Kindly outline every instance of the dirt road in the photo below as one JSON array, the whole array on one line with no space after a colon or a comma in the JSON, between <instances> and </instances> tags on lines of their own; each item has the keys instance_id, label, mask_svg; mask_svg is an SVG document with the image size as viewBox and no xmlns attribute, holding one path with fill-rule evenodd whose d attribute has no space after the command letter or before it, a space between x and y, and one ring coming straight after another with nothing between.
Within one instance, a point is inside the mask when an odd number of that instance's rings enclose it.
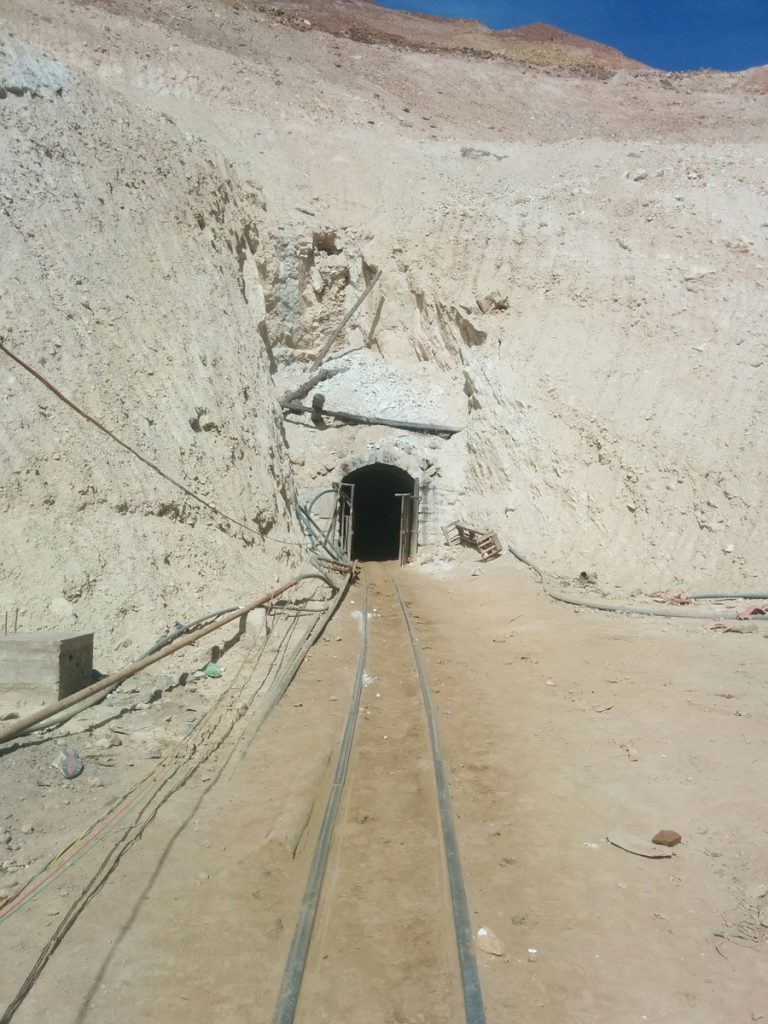
<instances>
[{"instance_id":1,"label":"dirt road","mask_svg":"<svg viewBox=\"0 0 768 1024\"><path fill-rule=\"evenodd\" d=\"M697 624L615 618L553 606L523 571L503 560L472 578L469 563L436 577L413 568L395 571L422 644L448 769L472 924L493 929L507 947L504 956L477 955L488 1021L748 1021L767 1011L766 919L768 868L761 787L767 733L763 692L766 640L760 635L714 636ZM275 713L259 732L222 747L206 778L195 778L174 797L84 910L14 1018L18 1023L270 1022L335 762L360 647L360 590L356 588ZM464 1020L429 750L415 672L386 566L370 566L370 643L361 710L297 1019L371 1024ZM57 919L45 917L45 893L31 914L18 914L0 931L3 1007L10 1000ZM646 860L608 845L604 835L622 827L647 840L661 827L680 830L684 840L670 860Z\"/></svg>"}]
</instances>

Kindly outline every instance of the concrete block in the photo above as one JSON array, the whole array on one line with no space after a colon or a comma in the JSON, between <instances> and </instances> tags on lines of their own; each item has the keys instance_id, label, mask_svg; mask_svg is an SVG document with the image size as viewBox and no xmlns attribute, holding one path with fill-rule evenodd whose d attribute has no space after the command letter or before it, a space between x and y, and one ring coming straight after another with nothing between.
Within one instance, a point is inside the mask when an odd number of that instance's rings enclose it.
<instances>
[{"instance_id":1,"label":"concrete block","mask_svg":"<svg viewBox=\"0 0 768 1024\"><path fill-rule=\"evenodd\" d=\"M39 632L0 635L0 706L14 711L14 704L24 706L45 704L67 696L91 684L93 665L93 633L80 634L70 633Z\"/></svg>"}]
</instances>

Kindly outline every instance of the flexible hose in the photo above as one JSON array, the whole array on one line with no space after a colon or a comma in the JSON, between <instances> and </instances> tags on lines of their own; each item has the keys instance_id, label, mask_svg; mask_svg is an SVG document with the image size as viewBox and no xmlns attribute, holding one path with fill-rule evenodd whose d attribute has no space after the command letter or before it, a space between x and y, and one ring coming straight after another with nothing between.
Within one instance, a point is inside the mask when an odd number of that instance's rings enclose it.
<instances>
[{"instance_id":1,"label":"flexible hose","mask_svg":"<svg viewBox=\"0 0 768 1024\"><path fill-rule=\"evenodd\" d=\"M22 735L27 735L37 731L52 729L64 724L82 712L102 702L112 690L108 689L95 694L75 707L60 713L37 726L33 726L23 732ZM229 613L237 610L239 606L233 606L203 616L186 624L179 624L163 638L155 643L143 654L142 658L148 657L191 630L195 627Z\"/></svg>"},{"instance_id":2,"label":"flexible hose","mask_svg":"<svg viewBox=\"0 0 768 1024\"><path fill-rule=\"evenodd\" d=\"M233 606L200 617L186 624L179 623L163 638L155 643L143 654L142 658L148 657L191 630L195 627L229 613L237 610L239 606ZM90 698L78 705L53 717L40 725L31 727L21 735L27 735L35 731L52 729L64 724L82 712L102 702L112 690L106 690L95 694Z\"/></svg>"},{"instance_id":3,"label":"flexible hose","mask_svg":"<svg viewBox=\"0 0 768 1024\"><path fill-rule=\"evenodd\" d=\"M221 616L237 610L240 606L232 606L221 610L204 615L195 620L186 624L177 623L175 627L164 637L151 646L141 657L147 657L153 654L182 635L188 632L195 627L201 625L209 620L213 620Z\"/></svg>"},{"instance_id":4,"label":"flexible hose","mask_svg":"<svg viewBox=\"0 0 768 1024\"><path fill-rule=\"evenodd\" d=\"M119 672L106 677L82 691L75 693L16 722L0 731L0 744L22 736L76 706L80 711L93 696L109 692L126 679L158 661L196 641L216 629L241 615L246 615L256 608L269 603L286 591L307 579L318 579L336 593L340 586L325 573L316 570L305 572L260 598L242 607L238 607L226 616L220 616L221 622L215 621L200 628L186 639L180 638L173 642L166 653L156 652L133 663Z\"/></svg>"},{"instance_id":5,"label":"flexible hose","mask_svg":"<svg viewBox=\"0 0 768 1024\"><path fill-rule=\"evenodd\" d=\"M672 609L658 607L622 605L617 603L596 601L553 592L547 590L547 595L559 602L603 611L662 617L672 617L704 620L717 619L740 620L739 612L719 609L698 612L690 609L678 608Z\"/></svg>"},{"instance_id":6,"label":"flexible hose","mask_svg":"<svg viewBox=\"0 0 768 1024\"><path fill-rule=\"evenodd\" d=\"M700 612L679 608L674 609L624 605L623 604L577 597L551 591L547 585L543 573L536 565L508 544L508 551L517 559L536 573L546 594L551 598L561 603L602 611L661 617L670 617L694 619L717 619L740 620L739 612L718 609L708 612ZM730 597L755 597L759 595L695 595L693 599L710 599ZM755 621L768 622L768 616Z\"/></svg>"},{"instance_id":7,"label":"flexible hose","mask_svg":"<svg viewBox=\"0 0 768 1024\"><path fill-rule=\"evenodd\" d=\"M301 521L313 550L316 550L318 545L324 549L331 557L342 563L348 563L348 559L345 553L343 553L339 547L329 540L326 541L316 524L305 508L299 504L297 508Z\"/></svg>"}]
</instances>

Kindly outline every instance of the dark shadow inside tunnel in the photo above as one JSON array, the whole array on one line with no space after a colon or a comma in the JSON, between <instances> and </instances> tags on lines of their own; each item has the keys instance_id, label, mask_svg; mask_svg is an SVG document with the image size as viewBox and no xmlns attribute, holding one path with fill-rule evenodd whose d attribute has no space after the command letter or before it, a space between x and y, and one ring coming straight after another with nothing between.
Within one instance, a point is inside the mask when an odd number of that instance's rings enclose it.
<instances>
[{"instance_id":1,"label":"dark shadow inside tunnel","mask_svg":"<svg viewBox=\"0 0 768 1024\"><path fill-rule=\"evenodd\" d=\"M414 479L405 471L390 465L375 463L353 471L344 478L343 484L354 485L352 502L353 516L353 529L351 557L363 561L383 561L399 558L401 518L401 500L398 494L414 494Z\"/></svg>"}]
</instances>

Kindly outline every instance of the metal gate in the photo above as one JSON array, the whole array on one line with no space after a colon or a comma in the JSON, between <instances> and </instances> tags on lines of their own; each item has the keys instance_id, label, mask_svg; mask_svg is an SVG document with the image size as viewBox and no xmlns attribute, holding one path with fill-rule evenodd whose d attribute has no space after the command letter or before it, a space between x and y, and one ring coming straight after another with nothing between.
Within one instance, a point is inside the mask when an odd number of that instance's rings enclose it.
<instances>
[{"instance_id":1,"label":"metal gate","mask_svg":"<svg viewBox=\"0 0 768 1024\"><path fill-rule=\"evenodd\" d=\"M415 558L418 548L419 481L414 480L414 492L395 495L401 500L399 547L399 559L402 566Z\"/></svg>"},{"instance_id":2,"label":"metal gate","mask_svg":"<svg viewBox=\"0 0 768 1024\"><path fill-rule=\"evenodd\" d=\"M338 485L336 509L333 516L338 525L338 541L341 548L346 554L347 558L351 560L352 547L354 535L354 493L355 485L350 483L342 483Z\"/></svg>"}]
</instances>

